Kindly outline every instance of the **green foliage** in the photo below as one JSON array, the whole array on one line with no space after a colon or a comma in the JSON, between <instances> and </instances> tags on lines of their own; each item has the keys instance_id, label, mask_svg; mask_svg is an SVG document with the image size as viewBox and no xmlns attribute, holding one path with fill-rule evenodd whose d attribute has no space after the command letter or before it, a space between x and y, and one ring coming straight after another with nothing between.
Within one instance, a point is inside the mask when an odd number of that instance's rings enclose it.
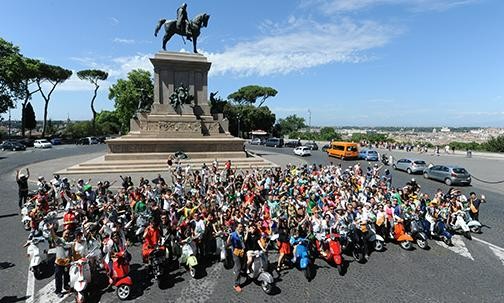
<instances>
[{"instance_id":1,"label":"green foliage","mask_svg":"<svg viewBox=\"0 0 504 303\"><path fill-rule=\"evenodd\" d=\"M452 149L455 148L455 150L461 151L470 150L472 151L483 150L485 146L481 144L474 142L458 142L457 141L449 143L449 147Z\"/></svg>"},{"instance_id":2,"label":"green foliage","mask_svg":"<svg viewBox=\"0 0 504 303\"><path fill-rule=\"evenodd\" d=\"M14 100L19 99L23 99L25 93L24 84L22 76L23 72L22 56L19 51L19 48L1 38L0 39L0 113L4 113L10 108L14 107Z\"/></svg>"},{"instance_id":3,"label":"green foliage","mask_svg":"<svg viewBox=\"0 0 504 303\"><path fill-rule=\"evenodd\" d=\"M391 142L391 139L389 139L387 134L371 133L364 134L358 133L354 133L356 134L352 134L351 141L356 142L363 141L367 141L372 143L381 142Z\"/></svg>"},{"instance_id":4,"label":"green foliage","mask_svg":"<svg viewBox=\"0 0 504 303\"><path fill-rule=\"evenodd\" d=\"M77 122L69 123L66 127L64 131L64 135L65 137L78 138L90 136L94 131L93 128L91 121L81 121Z\"/></svg>"},{"instance_id":5,"label":"green foliage","mask_svg":"<svg viewBox=\"0 0 504 303\"><path fill-rule=\"evenodd\" d=\"M293 115L289 116L284 119L280 119L278 123L281 130L281 134L284 135L289 135L294 132L297 132L302 129L306 127L305 123L305 119L296 115Z\"/></svg>"},{"instance_id":6,"label":"green foliage","mask_svg":"<svg viewBox=\"0 0 504 303\"><path fill-rule=\"evenodd\" d=\"M504 135L500 135L496 137L493 137L485 143L483 145L484 149L491 152L504 152Z\"/></svg>"},{"instance_id":7,"label":"green foliage","mask_svg":"<svg viewBox=\"0 0 504 303\"><path fill-rule=\"evenodd\" d=\"M272 130L275 120L275 114L271 112L268 107L261 107L257 108L251 105L233 105L228 102L224 107L224 114L229 121L229 127L231 134L238 137L238 121L240 124L240 133L247 133L259 129L269 132Z\"/></svg>"},{"instance_id":8,"label":"green foliage","mask_svg":"<svg viewBox=\"0 0 504 303\"><path fill-rule=\"evenodd\" d=\"M35 113L32 106L30 102L28 102L25 107L23 113L23 126L24 128L29 130L31 135L31 131L36 128L36 123L37 125Z\"/></svg>"},{"instance_id":9,"label":"green foliage","mask_svg":"<svg viewBox=\"0 0 504 303\"><path fill-rule=\"evenodd\" d=\"M115 104L115 111L120 122L122 132L125 133L129 131L129 123L136 111L142 98L151 104L153 103L153 95L154 87L151 75L148 71L139 69L132 71L128 74L127 79L119 79L116 84L111 86L109 92L109 99L114 100Z\"/></svg>"},{"instance_id":10,"label":"green foliage","mask_svg":"<svg viewBox=\"0 0 504 303\"><path fill-rule=\"evenodd\" d=\"M322 128L321 128L318 136L318 140L323 141L330 141L334 140L337 141L341 140L341 135L335 131L335 129L331 127L324 127Z\"/></svg>"},{"instance_id":11,"label":"green foliage","mask_svg":"<svg viewBox=\"0 0 504 303\"><path fill-rule=\"evenodd\" d=\"M260 102L258 106L261 107L264 102L270 97L274 97L278 92L274 89L270 87L265 87L254 85L250 85L241 88L237 91L229 95L228 98L239 104L244 105L249 104L247 105L255 104L260 97Z\"/></svg>"},{"instance_id":12,"label":"green foliage","mask_svg":"<svg viewBox=\"0 0 504 303\"><path fill-rule=\"evenodd\" d=\"M99 132L104 135L117 134L121 132L121 123L120 119L118 115L115 111L103 111L98 113L96 119L96 127Z\"/></svg>"}]
</instances>

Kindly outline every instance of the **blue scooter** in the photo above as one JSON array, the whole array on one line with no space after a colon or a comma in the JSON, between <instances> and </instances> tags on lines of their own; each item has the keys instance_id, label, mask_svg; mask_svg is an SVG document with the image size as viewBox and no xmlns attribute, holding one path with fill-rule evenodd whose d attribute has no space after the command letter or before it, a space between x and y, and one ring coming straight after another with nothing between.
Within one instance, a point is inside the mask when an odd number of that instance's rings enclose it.
<instances>
[{"instance_id":1,"label":"blue scooter","mask_svg":"<svg viewBox=\"0 0 504 303\"><path fill-rule=\"evenodd\" d=\"M306 278L309 282L312 278L312 266L311 261L309 255L309 240L301 237L296 239L292 237L290 241L291 245L297 245L295 253L295 266L302 270Z\"/></svg>"},{"instance_id":2,"label":"blue scooter","mask_svg":"<svg viewBox=\"0 0 504 303\"><path fill-rule=\"evenodd\" d=\"M452 243L452 236L453 236L447 229L445 224L442 219L437 219L437 220L434 226L433 232L433 236L434 236L441 239L446 245L450 246L454 245Z\"/></svg>"}]
</instances>

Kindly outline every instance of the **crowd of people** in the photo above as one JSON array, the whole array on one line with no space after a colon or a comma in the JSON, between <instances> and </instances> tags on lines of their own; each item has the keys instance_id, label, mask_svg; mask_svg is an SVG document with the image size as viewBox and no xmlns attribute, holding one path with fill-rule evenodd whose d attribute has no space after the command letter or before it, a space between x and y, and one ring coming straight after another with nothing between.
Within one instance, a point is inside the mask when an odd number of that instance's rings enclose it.
<instances>
[{"instance_id":1,"label":"crowd of people","mask_svg":"<svg viewBox=\"0 0 504 303\"><path fill-rule=\"evenodd\" d=\"M433 217L443 219L448 225L457 211L466 210L472 218L478 219L479 208L485 197L478 198L474 192L467 196L458 189L452 188L447 192L423 193L420 186L414 179L406 184L395 184L389 171L377 165L365 169L358 163L349 167L338 165L288 165L283 168L236 170L228 160L224 165L214 162L196 169L170 161L168 182L160 175L151 180L143 178L135 185L130 177L121 177L122 183L115 186L107 181L78 180L74 182L56 175L50 182L39 176L36 195L28 196L28 170L25 175L18 171L16 178L19 186L20 208L25 203L33 205L29 215L31 219L31 236L43 233L56 248L56 293L61 297L64 289L68 290L68 268L71 261L80 258L97 245L103 254L103 263L108 264L108 274L112 276L110 262L116 253L133 249L132 245L136 239L129 230L141 215L149 218L143 236L142 254L143 262L147 264L149 254L165 235L180 240L190 238L195 243L197 258L203 262L214 257L216 235L225 234L234 259L235 291L241 292L241 276L250 269L255 252L273 249L268 243L269 236L277 235L274 247L279 252L274 268L279 274L290 267L297 237L315 239L321 235L339 231L342 226L354 225L359 228L364 223L374 224L377 232L387 238L395 223L408 213L423 216L428 213ZM63 212L63 229L53 224L43 220L55 208Z\"/></svg>"}]
</instances>

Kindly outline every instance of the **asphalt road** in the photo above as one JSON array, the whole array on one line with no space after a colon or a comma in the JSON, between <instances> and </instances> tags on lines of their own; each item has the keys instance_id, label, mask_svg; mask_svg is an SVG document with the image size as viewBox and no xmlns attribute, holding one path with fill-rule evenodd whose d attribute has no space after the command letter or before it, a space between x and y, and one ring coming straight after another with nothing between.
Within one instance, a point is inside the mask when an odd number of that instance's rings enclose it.
<instances>
[{"instance_id":1,"label":"asphalt road","mask_svg":"<svg viewBox=\"0 0 504 303\"><path fill-rule=\"evenodd\" d=\"M241 294L233 293L232 271L225 270L220 263L206 268L202 278L194 280L183 270L172 270L160 288L148 279L146 269L141 265L139 246L129 249L133 254L131 274L135 284L133 298L137 302L349 302L504 302L504 250L502 194L485 191L488 203L482 206L480 218L488 227L472 241L456 237L454 246L449 248L430 240L430 251L419 250L405 251L392 243L387 243L385 252L373 253L366 264L356 264L346 255L347 272L341 278L335 269L322 260L316 260L316 276L312 282L307 281L298 270L284 271L277 279L277 290L274 296L267 296L253 283L246 286ZM3 186L0 190L2 207L0 213L0 302L20 302L26 300L28 273L25 251L21 246L27 236L21 225L16 203L17 189L12 177L12 170L36 161L40 161L82 153L99 151L100 146L86 146L84 147L8 154L0 153L0 177ZM60 301L51 294L51 288L54 284L53 276L35 282L35 302L69 302L74 298L67 297ZM427 180L419 176L416 178L424 191L431 193L438 188L448 188L443 184ZM339 162L340 160L327 158L324 153L315 152L312 156L303 159L309 163ZM96 302L118 302L113 292L102 293L95 291L96 295L89 301ZM412 177L403 172L393 172L396 187L403 184ZM255 148L270 152L291 153L291 149ZM462 190L481 192L478 187L469 187ZM352 165L354 161L344 161L343 165ZM273 254L269 256L273 261L277 256Z\"/></svg>"}]
</instances>

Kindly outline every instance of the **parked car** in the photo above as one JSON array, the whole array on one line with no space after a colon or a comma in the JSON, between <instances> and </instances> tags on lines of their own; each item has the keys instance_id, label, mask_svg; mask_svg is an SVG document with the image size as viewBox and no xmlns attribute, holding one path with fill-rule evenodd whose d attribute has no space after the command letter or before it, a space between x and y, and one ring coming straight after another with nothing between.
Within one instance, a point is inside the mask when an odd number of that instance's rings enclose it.
<instances>
[{"instance_id":1,"label":"parked car","mask_svg":"<svg viewBox=\"0 0 504 303\"><path fill-rule=\"evenodd\" d=\"M61 145L62 143L62 142L61 138L52 138L50 141L52 145Z\"/></svg>"},{"instance_id":2,"label":"parked car","mask_svg":"<svg viewBox=\"0 0 504 303\"><path fill-rule=\"evenodd\" d=\"M424 178L428 179L432 179L444 182L446 185L450 186L454 184L470 185L471 181L471 176L469 172L465 168L457 166L447 165L435 165L431 167L424 170L423 174Z\"/></svg>"},{"instance_id":3,"label":"parked car","mask_svg":"<svg viewBox=\"0 0 504 303\"><path fill-rule=\"evenodd\" d=\"M22 144L26 147L34 147L34 142L35 140L28 138L22 138L24 139L20 139L16 141Z\"/></svg>"},{"instance_id":4,"label":"parked car","mask_svg":"<svg viewBox=\"0 0 504 303\"><path fill-rule=\"evenodd\" d=\"M299 156L310 156L311 154L311 149L307 146L299 146L293 149L294 154L295 154Z\"/></svg>"},{"instance_id":5,"label":"parked car","mask_svg":"<svg viewBox=\"0 0 504 303\"><path fill-rule=\"evenodd\" d=\"M283 147L284 143L284 140L281 138L270 138L266 141L265 145L271 147Z\"/></svg>"},{"instance_id":6,"label":"parked car","mask_svg":"<svg viewBox=\"0 0 504 303\"><path fill-rule=\"evenodd\" d=\"M359 153L359 158L363 160L370 161L378 161L379 159L378 151L370 149L366 148L363 148Z\"/></svg>"},{"instance_id":7,"label":"parked car","mask_svg":"<svg viewBox=\"0 0 504 303\"><path fill-rule=\"evenodd\" d=\"M419 159L404 158L397 161L392 166L394 169L399 170L405 171L409 174L418 173L423 173L423 172L427 167L426 161Z\"/></svg>"},{"instance_id":8,"label":"parked car","mask_svg":"<svg viewBox=\"0 0 504 303\"><path fill-rule=\"evenodd\" d=\"M0 145L0 149L3 151L7 150L14 151L22 151L26 150L26 147L22 144L18 142L14 141L5 141Z\"/></svg>"},{"instance_id":9,"label":"parked car","mask_svg":"<svg viewBox=\"0 0 504 303\"><path fill-rule=\"evenodd\" d=\"M301 140L291 140L284 144L286 145L283 146L287 147L291 147L294 148L298 147L302 145L300 141Z\"/></svg>"},{"instance_id":10,"label":"parked car","mask_svg":"<svg viewBox=\"0 0 504 303\"><path fill-rule=\"evenodd\" d=\"M303 145L306 146L310 148L312 150L318 150L318 145L314 142L308 142Z\"/></svg>"},{"instance_id":11,"label":"parked car","mask_svg":"<svg viewBox=\"0 0 504 303\"><path fill-rule=\"evenodd\" d=\"M37 148L51 148L52 146L52 144L50 142L45 139L34 140L34 147Z\"/></svg>"},{"instance_id":12,"label":"parked car","mask_svg":"<svg viewBox=\"0 0 504 303\"><path fill-rule=\"evenodd\" d=\"M75 144L78 145L89 145L90 143L89 139L87 137L85 138L81 138L77 140Z\"/></svg>"},{"instance_id":13,"label":"parked car","mask_svg":"<svg viewBox=\"0 0 504 303\"><path fill-rule=\"evenodd\" d=\"M321 149L321 151L326 152L328 152L326 151L330 148L330 144L325 144Z\"/></svg>"},{"instance_id":14,"label":"parked car","mask_svg":"<svg viewBox=\"0 0 504 303\"><path fill-rule=\"evenodd\" d=\"M250 143L252 145L260 145L261 143L261 139L259 138L255 138L251 140Z\"/></svg>"}]
</instances>

